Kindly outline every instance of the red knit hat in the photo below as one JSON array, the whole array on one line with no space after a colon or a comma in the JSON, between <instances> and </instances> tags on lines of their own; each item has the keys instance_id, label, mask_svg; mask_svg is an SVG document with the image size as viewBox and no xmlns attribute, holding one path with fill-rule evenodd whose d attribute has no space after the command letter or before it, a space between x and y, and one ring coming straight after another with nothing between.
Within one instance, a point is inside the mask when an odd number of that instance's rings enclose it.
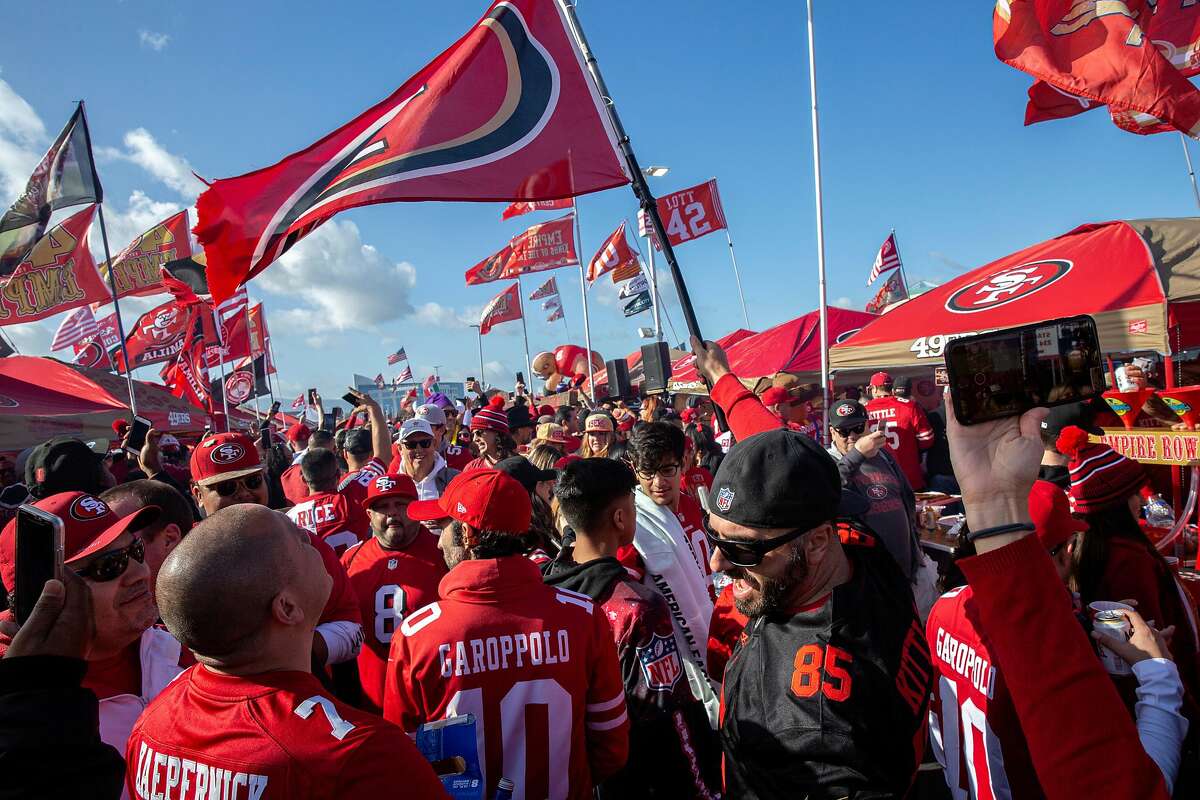
<instances>
[{"instance_id":1,"label":"red knit hat","mask_svg":"<svg viewBox=\"0 0 1200 800\"><path fill-rule=\"evenodd\" d=\"M470 425L470 430L491 430L506 434L509 433L509 424L507 415L504 411L505 400L502 395L494 395L486 407L473 413Z\"/></svg>"},{"instance_id":2,"label":"red knit hat","mask_svg":"<svg viewBox=\"0 0 1200 800\"><path fill-rule=\"evenodd\" d=\"M1131 495L1137 494L1146 481L1146 475L1140 464L1117 453L1105 444L1089 442L1087 432L1075 426L1066 426L1056 441L1057 451L1069 457L1070 495L1073 514L1088 514L1118 507L1126 502Z\"/></svg>"}]
</instances>

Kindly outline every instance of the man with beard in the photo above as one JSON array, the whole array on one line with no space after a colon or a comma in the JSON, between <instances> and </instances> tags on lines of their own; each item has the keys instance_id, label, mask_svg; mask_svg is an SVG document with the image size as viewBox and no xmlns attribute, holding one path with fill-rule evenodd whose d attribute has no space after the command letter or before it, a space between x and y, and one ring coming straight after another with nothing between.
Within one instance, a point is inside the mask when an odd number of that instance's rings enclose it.
<instances>
[{"instance_id":1,"label":"man with beard","mask_svg":"<svg viewBox=\"0 0 1200 800\"><path fill-rule=\"evenodd\" d=\"M727 795L740 798L791 797L904 796L908 791L921 761L933 671L908 582L885 547L864 531L849 531L844 545L836 526L837 519L865 512L861 497L842 491L841 476L833 459L810 437L778 428L779 422L735 379L718 347L693 339L699 372L711 381L713 400L723 407L739 440L721 464L709 496L712 567L732 578L734 603L750 620L725 670L721 727Z\"/></svg>"},{"instance_id":2,"label":"man with beard","mask_svg":"<svg viewBox=\"0 0 1200 800\"><path fill-rule=\"evenodd\" d=\"M391 641L407 615L437 599L438 583L447 571L446 563L438 547L437 538L407 515L409 504L418 498L417 486L407 475L388 473L371 482L364 505L370 518L371 538L348 549L341 558L359 602L362 617L365 622L364 645L358 655L358 674L362 692L361 707L376 713L381 713L388 654Z\"/></svg>"}]
</instances>

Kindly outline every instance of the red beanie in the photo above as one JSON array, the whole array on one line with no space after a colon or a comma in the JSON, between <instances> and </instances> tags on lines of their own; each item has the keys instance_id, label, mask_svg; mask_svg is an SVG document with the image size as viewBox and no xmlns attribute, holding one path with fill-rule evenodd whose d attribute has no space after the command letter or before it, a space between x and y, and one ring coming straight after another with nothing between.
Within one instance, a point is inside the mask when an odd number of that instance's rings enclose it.
<instances>
[{"instance_id":1,"label":"red beanie","mask_svg":"<svg viewBox=\"0 0 1200 800\"><path fill-rule=\"evenodd\" d=\"M1106 444L1089 442L1087 432L1075 426L1066 426L1056 441L1057 450L1069 457L1070 495L1074 514L1088 514L1118 507L1126 502L1130 496L1138 493L1147 480L1141 464L1117 453Z\"/></svg>"},{"instance_id":2,"label":"red beanie","mask_svg":"<svg viewBox=\"0 0 1200 800\"><path fill-rule=\"evenodd\" d=\"M491 430L506 434L509 433L509 425L507 415L504 410L505 400L502 395L495 395L489 401L486 407L475 412L472 416L470 430Z\"/></svg>"}]
</instances>

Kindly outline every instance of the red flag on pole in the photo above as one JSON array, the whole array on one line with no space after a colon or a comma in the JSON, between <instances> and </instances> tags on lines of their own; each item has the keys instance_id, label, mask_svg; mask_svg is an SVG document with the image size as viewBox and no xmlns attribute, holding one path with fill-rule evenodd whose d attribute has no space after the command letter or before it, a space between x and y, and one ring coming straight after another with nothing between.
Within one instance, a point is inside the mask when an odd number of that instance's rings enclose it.
<instances>
[{"instance_id":1,"label":"red flag on pole","mask_svg":"<svg viewBox=\"0 0 1200 800\"><path fill-rule=\"evenodd\" d=\"M119 299L131 295L151 295L163 292L161 268L169 262L190 257L192 253L188 230L187 210L183 210L161 222L137 237L112 260ZM107 281L108 266L106 262L100 266L101 276Z\"/></svg>"},{"instance_id":2,"label":"red flag on pole","mask_svg":"<svg viewBox=\"0 0 1200 800\"><path fill-rule=\"evenodd\" d=\"M301 408L305 406L305 394L301 393L293 402L291 406L293 410Z\"/></svg>"},{"instance_id":3,"label":"red flag on pole","mask_svg":"<svg viewBox=\"0 0 1200 800\"><path fill-rule=\"evenodd\" d=\"M371 203L425 200L490 201L550 200L583 194L630 183L607 112L588 74L559 4L537 0L496 0L476 26L384 100L313 145L271 166L239 177L216 181L198 198L196 234L207 253L209 286L218 303L263 269L287 249L339 211Z\"/></svg>"},{"instance_id":4,"label":"red flag on pole","mask_svg":"<svg viewBox=\"0 0 1200 800\"><path fill-rule=\"evenodd\" d=\"M587 278L590 284L603 275L619 268L639 265L638 257L635 251L629 246L626 236L626 224L623 220L616 230L607 238L589 264Z\"/></svg>"},{"instance_id":5,"label":"red flag on pole","mask_svg":"<svg viewBox=\"0 0 1200 800\"><path fill-rule=\"evenodd\" d=\"M503 279L515 278L520 275L573 265L578 263L574 237L574 217L572 213L558 219L535 225L512 238L504 248L480 262L465 272L466 285L475 285Z\"/></svg>"},{"instance_id":6,"label":"red flag on pole","mask_svg":"<svg viewBox=\"0 0 1200 800\"><path fill-rule=\"evenodd\" d=\"M715 177L702 184L668 194L657 199L657 204L669 241L673 247L727 227ZM649 236L656 249L661 249L643 212L639 210L639 236Z\"/></svg>"},{"instance_id":7,"label":"red flag on pole","mask_svg":"<svg viewBox=\"0 0 1200 800\"><path fill-rule=\"evenodd\" d=\"M207 307L198 305L183 307L176 300L172 299L142 314L128 331L126 345L132 368L173 360L186 345L185 338L190 329L191 317L199 309ZM119 371L125 372L124 359L120 351L116 349L111 356Z\"/></svg>"},{"instance_id":8,"label":"red flag on pole","mask_svg":"<svg viewBox=\"0 0 1200 800\"><path fill-rule=\"evenodd\" d=\"M90 306L85 305L68 315L61 321L50 346L50 351L56 351L71 346L89 339L98 332L98 325Z\"/></svg>"},{"instance_id":9,"label":"red flag on pole","mask_svg":"<svg viewBox=\"0 0 1200 800\"><path fill-rule=\"evenodd\" d=\"M1200 93L1162 53L1136 19L1144 9L1142 3L1111 2L1101 3L1070 0L998 0L994 14L993 29L995 53L1000 60L1069 95L1109 105L1115 123L1132 132L1148 133L1163 129L1159 122L1194 137L1200 132ZM1038 87L1027 109L1026 124L1075 111Z\"/></svg>"},{"instance_id":10,"label":"red flag on pole","mask_svg":"<svg viewBox=\"0 0 1200 800\"><path fill-rule=\"evenodd\" d=\"M532 301L558 295L559 293L555 277L551 277L531 294L528 299Z\"/></svg>"},{"instance_id":11,"label":"red flag on pole","mask_svg":"<svg viewBox=\"0 0 1200 800\"><path fill-rule=\"evenodd\" d=\"M486 335L496 324L520 319L522 314L520 293L518 284L514 283L493 299L484 309L481 316L480 335Z\"/></svg>"},{"instance_id":12,"label":"red flag on pole","mask_svg":"<svg viewBox=\"0 0 1200 800\"><path fill-rule=\"evenodd\" d=\"M895 240L894 231L885 240L878 251L871 270L867 284L868 287L883 274L902 266Z\"/></svg>"},{"instance_id":13,"label":"red flag on pole","mask_svg":"<svg viewBox=\"0 0 1200 800\"><path fill-rule=\"evenodd\" d=\"M884 283L870 302L866 305L865 312L879 314L888 306L908 297L907 289L899 271L895 271Z\"/></svg>"},{"instance_id":14,"label":"red flag on pole","mask_svg":"<svg viewBox=\"0 0 1200 800\"><path fill-rule=\"evenodd\" d=\"M536 211L565 209L573 206L572 198L560 198L562 199L529 202L521 201L513 203L506 207L502 213L502 220L508 219Z\"/></svg>"}]
</instances>

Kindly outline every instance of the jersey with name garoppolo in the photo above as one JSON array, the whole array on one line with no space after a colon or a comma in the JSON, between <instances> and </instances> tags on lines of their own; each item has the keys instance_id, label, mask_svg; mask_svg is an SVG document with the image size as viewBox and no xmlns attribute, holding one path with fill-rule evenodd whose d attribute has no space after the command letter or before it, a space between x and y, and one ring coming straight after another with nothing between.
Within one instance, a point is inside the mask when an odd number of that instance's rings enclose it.
<instances>
[{"instance_id":1,"label":"jersey with name garoppolo","mask_svg":"<svg viewBox=\"0 0 1200 800\"><path fill-rule=\"evenodd\" d=\"M390 645L402 622L409 614L438 599L438 583L448 570L435 535L421 527L412 543L402 550L385 550L375 536L348 549L341 558L358 601L363 623L364 645L358 655L358 672L364 700L369 703L369 710L379 713L383 706L385 677Z\"/></svg>"},{"instance_id":2,"label":"jersey with name garoppolo","mask_svg":"<svg viewBox=\"0 0 1200 800\"><path fill-rule=\"evenodd\" d=\"M152 701L131 732L126 752L126 783L130 796L146 800L207 800L214 798L245 800L301 800L338 797L382 798L396 796L400 786L405 798L441 798L447 796L431 767L400 728L333 699L311 673L283 671L231 677L198 665L188 670Z\"/></svg>"},{"instance_id":3,"label":"jersey with name garoppolo","mask_svg":"<svg viewBox=\"0 0 1200 800\"><path fill-rule=\"evenodd\" d=\"M954 796L977 800L1005 800L1044 797L1009 690L990 653L986 637L979 631L970 587L964 586L946 593L932 607L926 626L926 636L937 677L930 713L931 731L935 754L943 767L946 780Z\"/></svg>"},{"instance_id":4,"label":"jersey with name garoppolo","mask_svg":"<svg viewBox=\"0 0 1200 800\"><path fill-rule=\"evenodd\" d=\"M299 502L286 512L288 517L300 527L316 534L322 539L340 556L347 548L364 540L370 536L370 520L362 506L351 503L342 493L316 493Z\"/></svg>"},{"instance_id":5,"label":"jersey with name garoppolo","mask_svg":"<svg viewBox=\"0 0 1200 800\"><path fill-rule=\"evenodd\" d=\"M615 773L627 760L629 727L622 678L612 633L603 611L584 594L545 586L536 566L521 555L506 558L464 561L448 573L439 585L439 600L408 616L393 639L386 678L384 716L411 733L425 722L469 714L476 718L486 797L491 797L501 776L517 782L516 798L591 799L594 782Z\"/></svg>"},{"instance_id":6,"label":"jersey with name garoppolo","mask_svg":"<svg viewBox=\"0 0 1200 800\"><path fill-rule=\"evenodd\" d=\"M885 445L895 458L914 491L924 490L925 482L920 460L920 452L933 445L935 434L923 409L917 404L906 398L890 396L872 399L865 408L874 428L884 433L886 437Z\"/></svg>"}]
</instances>

